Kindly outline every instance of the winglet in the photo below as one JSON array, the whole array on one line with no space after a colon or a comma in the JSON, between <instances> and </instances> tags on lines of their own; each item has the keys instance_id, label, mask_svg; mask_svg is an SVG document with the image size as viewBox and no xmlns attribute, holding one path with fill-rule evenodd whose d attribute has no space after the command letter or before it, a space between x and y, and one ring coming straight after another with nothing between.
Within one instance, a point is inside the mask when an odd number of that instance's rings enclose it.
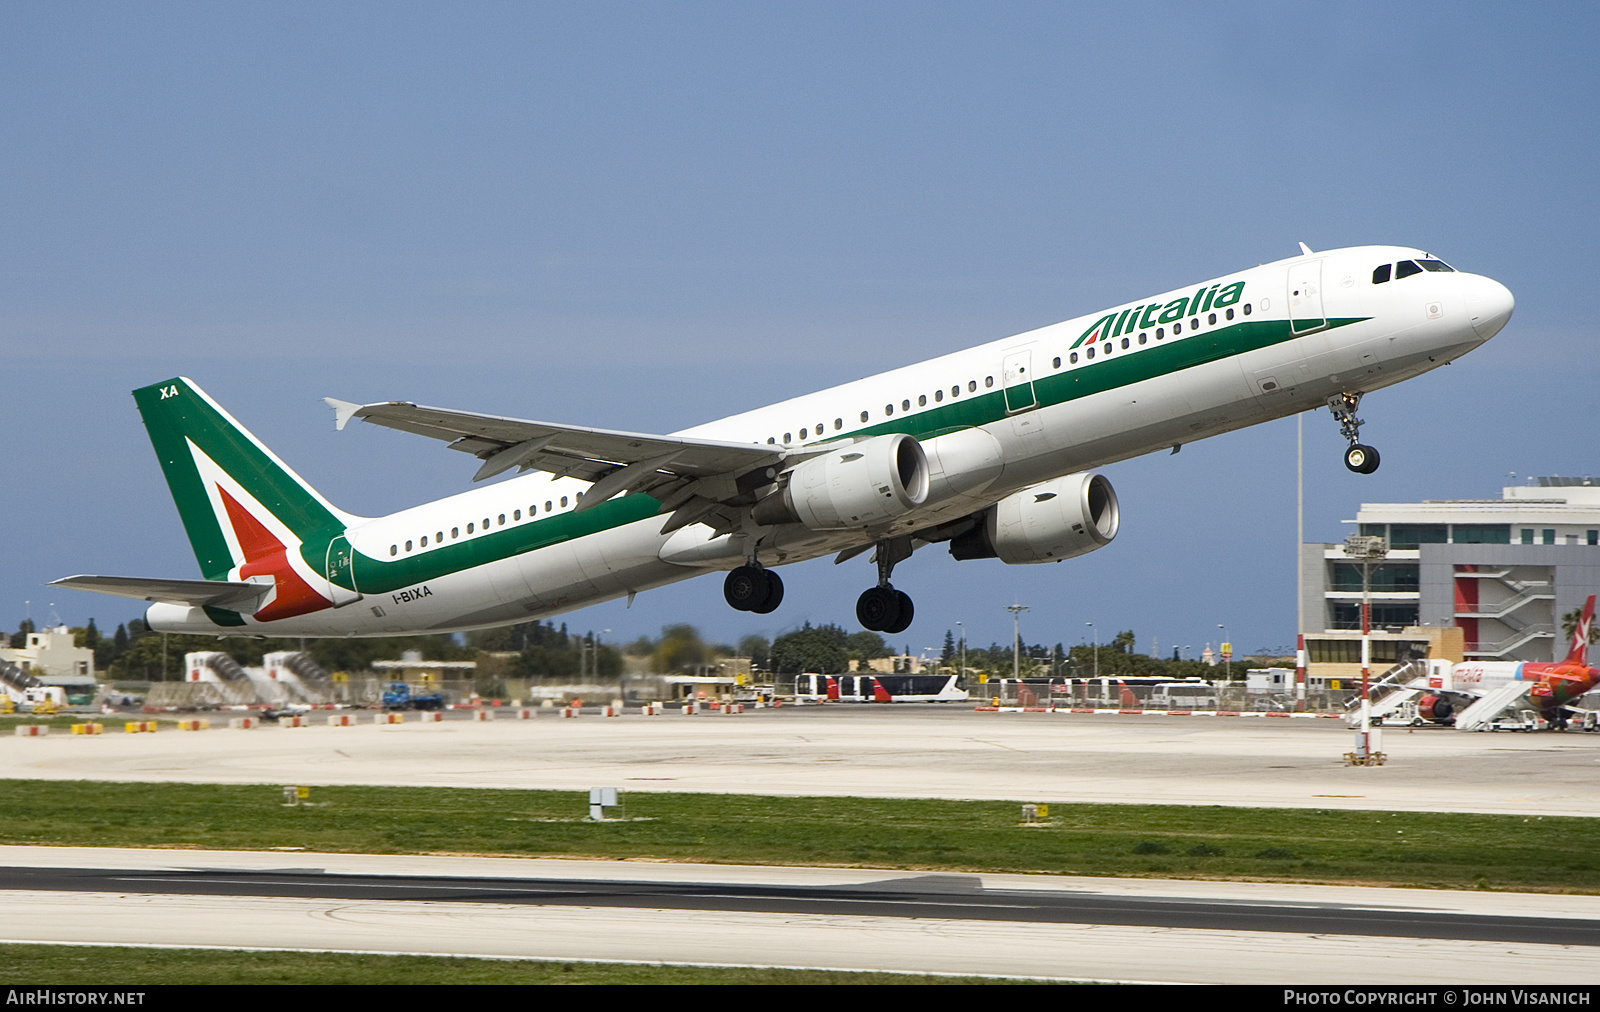
<instances>
[{"instance_id":1,"label":"winglet","mask_svg":"<svg viewBox=\"0 0 1600 1012\"><path fill-rule=\"evenodd\" d=\"M336 411L336 431L342 431L348 422L363 405L325 396L324 401Z\"/></svg>"},{"instance_id":2,"label":"winglet","mask_svg":"<svg viewBox=\"0 0 1600 1012\"><path fill-rule=\"evenodd\" d=\"M1302 241L1298 243L1300 249L1303 255L1310 255L1314 252L1309 246Z\"/></svg>"}]
</instances>

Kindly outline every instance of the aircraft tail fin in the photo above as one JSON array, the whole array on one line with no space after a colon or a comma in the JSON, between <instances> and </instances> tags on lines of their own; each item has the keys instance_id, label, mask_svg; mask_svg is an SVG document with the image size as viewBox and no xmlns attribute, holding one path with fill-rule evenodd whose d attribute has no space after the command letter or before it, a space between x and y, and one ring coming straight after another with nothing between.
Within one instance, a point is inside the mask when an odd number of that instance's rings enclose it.
<instances>
[{"instance_id":1,"label":"aircraft tail fin","mask_svg":"<svg viewBox=\"0 0 1600 1012\"><path fill-rule=\"evenodd\" d=\"M180 377L135 390L133 394L202 572L208 580L241 579L240 569L293 546L323 542L360 519L339 511L190 380Z\"/></svg>"},{"instance_id":2,"label":"aircraft tail fin","mask_svg":"<svg viewBox=\"0 0 1600 1012\"><path fill-rule=\"evenodd\" d=\"M1565 662L1587 666L1586 653L1590 638L1596 598L1592 593L1587 599L1579 621L1574 630L1572 644Z\"/></svg>"}]
</instances>

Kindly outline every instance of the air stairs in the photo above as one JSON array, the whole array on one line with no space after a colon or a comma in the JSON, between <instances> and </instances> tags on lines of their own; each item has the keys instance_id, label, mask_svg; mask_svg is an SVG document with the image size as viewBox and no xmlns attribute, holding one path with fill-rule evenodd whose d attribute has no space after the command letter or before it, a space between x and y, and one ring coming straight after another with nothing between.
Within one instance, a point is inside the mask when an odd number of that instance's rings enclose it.
<instances>
[{"instance_id":1,"label":"air stairs","mask_svg":"<svg viewBox=\"0 0 1600 1012\"><path fill-rule=\"evenodd\" d=\"M43 685L40 680L12 662L0 660L0 692L14 703L23 703L26 699L26 690Z\"/></svg>"},{"instance_id":2,"label":"air stairs","mask_svg":"<svg viewBox=\"0 0 1600 1012\"><path fill-rule=\"evenodd\" d=\"M1427 689L1428 662L1423 659L1413 659L1397 663L1387 670L1369 686L1371 720L1379 720L1394 712L1423 693ZM1361 723L1360 700L1359 696L1345 704L1348 710L1347 723L1353 728Z\"/></svg>"}]
</instances>

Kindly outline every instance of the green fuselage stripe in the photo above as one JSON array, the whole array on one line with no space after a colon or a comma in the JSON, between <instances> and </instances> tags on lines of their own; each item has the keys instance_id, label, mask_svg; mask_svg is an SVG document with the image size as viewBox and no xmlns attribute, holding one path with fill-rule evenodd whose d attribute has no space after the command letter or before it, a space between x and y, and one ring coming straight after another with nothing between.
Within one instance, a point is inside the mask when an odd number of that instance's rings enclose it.
<instances>
[{"instance_id":1,"label":"green fuselage stripe","mask_svg":"<svg viewBox=\"0 0 1600 1012\"><path fill-rule=\"evenodd\" d=\"M388 560L353 552L354 588L364 594L386 593L419 585L424 582L656 516L661 504L651 496L635 494L616 498L581 513L569 512L513 524L491 533ZM1112 353L1096 362L1055 370L1032 382L1038 408L1065 403L1295 339L1288 320L1240 321L1190 336L1169 338L1161 343ZM1003 387L915 410L850 432L849 437L903 433L922 439L998 421L1007 416ZM330 527L304 542L302 552L307 564L320 573L325 567L327 545L344 530ZM1366 318L1329 319L1328 330L1362 322ZM206 609L215 619L220 609Z\"/></svg>"}]
</instances>

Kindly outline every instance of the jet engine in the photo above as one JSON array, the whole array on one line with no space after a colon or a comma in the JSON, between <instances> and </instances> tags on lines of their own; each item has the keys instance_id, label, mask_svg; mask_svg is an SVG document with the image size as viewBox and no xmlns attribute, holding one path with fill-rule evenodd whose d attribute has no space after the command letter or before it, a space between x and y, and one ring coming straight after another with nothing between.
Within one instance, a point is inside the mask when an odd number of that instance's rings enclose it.
<instances>
[{"instance_id":1,"label":"jet engine","mask_svg":"<svg viewBox=\"0 0 1600 1012\"><path fill-rule=\"evenodd\" d=\"M1036 485L1007 497L975 516L976 524L971 530L952 539L949 551L956 560L998 558L1009 565L1055 562L1089 553L1109 543L1117 534L1120 518L1118 499L1109 481L1099 474L1077 473Z\"/></svg>"},{"instance_id":2,"label":"jet engine","mask_svg":"<svg viewBox=\"0 0 1600 1012\"><path fill-rule=\"evenodd\" d=\"M1417 703L1417 714L1424 720L1441 724L1452 724L1456 716L1455 708L1449 699L1436 694L1429 694L1419 699Z\"/></svg>"},{"instance_id":3,"label":"jet engine","mask_svg":"<svg viewBox=\"0 0 1600 1012\"><path fill-rule=\"evenodd\" d=\"M784 486L756 504L751 514L758 524L769 525L799 523L813 530L857 529L893 520L922 505L928 498L930 477L926 455L917 440L906 434L892 434L840 446L793 467Z\"/></svg>"}]
</instances>

